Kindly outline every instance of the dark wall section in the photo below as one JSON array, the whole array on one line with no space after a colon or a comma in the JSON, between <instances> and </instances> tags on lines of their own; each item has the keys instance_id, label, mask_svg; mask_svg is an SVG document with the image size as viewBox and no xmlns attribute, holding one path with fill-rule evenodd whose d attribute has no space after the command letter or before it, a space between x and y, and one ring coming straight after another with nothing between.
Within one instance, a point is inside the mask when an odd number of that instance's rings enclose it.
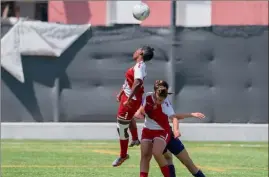
<instances>
[{"instance_id":1,"label":"dark wall section","mask_svg":"<svg viewBox=\"0 0 269 177\"><path fill-rule=\"evenodd\" d=\"M124 82L124 73L127 68L133 65L132 54L135 49L145 44L152 45L157 53L153 61L147 64L148 76L146 80L146 90L150 91L156 79L167 79L170 41L167 29L146 28L125 26L117 27L96 27L86 33L59 58L39 57L23 57L23 64L26 80L25 84L20 83L2 69L2 121L52 121L53 113L55 109L53 102L56 96L53 91L56 78L60 78L60 121L82 122L107 121L115 122L117 106L115 99L116 93ZM208 116L204 122L221 123L268 123L268 27L256 27L219 27L190 29L186 28L178 28L178 43L176 63L176 101L175 110L179 112L202 111ZM196 120L187 120L184 122L201 122Z\"/></svg>"},{"instance_id":2,"label":"dark wall section","mask_svg":"<svg viewBox=\"0 0 269 177\"><path fill-rule=\"evenodd\" d=\"M66 68L75 57L79 51L88 41L92 35L90 30L83 35L59 58L53 57L27 56L22 56L24 74L25 78L25 83L21 83L1 67L1 104L1 120L8 122L22 122L20 121L29 122L34 122L32 121L42 122L53 121L53 114L55 109L55 105L54 101L57 96L54 93L55 78L60 78L61 82L63 82L62 86L68 88L68 81L66 73ZM7 23L3 28L5 29L1 35L6 34L8 26Z\"/></svg>"},{"instance_id":3,"label":"dark wall section","mask_svg":"<svg viewBox=\"0 0 269 177\"><path fill-rule=\"evenodd\" d=\"M260 27L213 27L205 30L195 29L197 30L184 29L179 35L179 40L181 44L178 49L177 68L177 100L177 111L181 112L197 110L206 112L209 117L208 122L231 123L263 123L268 122L268 113L267 109L268 103L268 28Z\"/></svg>"},{"instance_id":4,"label":"dark wall section","mask_svg":"<svg viewBox=\"0 0 269 177\"><path fill-rule=\"evenodd\" d=\"M116 28L101 28L93 29L93 36L85 46L80 51L68 67L66 71L70 84L70 88L63 89L61 100L61 121L83 121L87 120L94 121L115 121L116 117L117 104L115 97L124 81L124 74L127 68L132 66L134 63L132 55L136 48L137 48L144 44L152 45L156 50L155 61L149 64L148 69L149 78L147 78L146 85L147 90L150 90L152 84L157 78L166 79L166 74L168 57L166 53L168 49L168 42L163 42L166 36L161 34L156 30L142 29L130 27Z\"/></svg>"}]
</instances>

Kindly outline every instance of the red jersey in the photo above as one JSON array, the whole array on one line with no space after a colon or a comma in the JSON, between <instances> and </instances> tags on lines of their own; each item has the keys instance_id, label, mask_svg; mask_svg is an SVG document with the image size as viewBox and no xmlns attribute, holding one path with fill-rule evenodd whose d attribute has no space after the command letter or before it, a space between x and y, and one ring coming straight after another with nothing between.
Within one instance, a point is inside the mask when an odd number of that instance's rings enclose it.
<instances>
[{"instance_id":1,"label":"red jersey","mask_svg":"<svg viewBox=\"0 0 269 177\"><path fill-rule=\"evenodd\" d=\"M125 83L124 83L122 88L126 96L129 97L132 91L132 89L134 82L135 79L139 79L143 81L145 81L144 80L146 76L146 66L144 62L142 61L137 63L136 64L134 67L129 68L125 74ZM144 89L143 84L136 93L134 97L131 99L138 100L142 100L143 95L144 93Z\"/></svg>"},{"instance_id":2,"label":"red jersey","mask_svg":"<svg viewBox=\"0 0 269 177\"><path fill-rule=\"evenodd\" d=\"M152 92L148 92L150 93L147 93L143 100L142 104L144 107L146 115L147 115L145 119L144 127L153 130L162 130L169 131L170 133L169 117L175 114L175 113L171 104L168 98L166 98L162 104L155 104L153 96L154 93Z\"/></svg>"}]
</instances>

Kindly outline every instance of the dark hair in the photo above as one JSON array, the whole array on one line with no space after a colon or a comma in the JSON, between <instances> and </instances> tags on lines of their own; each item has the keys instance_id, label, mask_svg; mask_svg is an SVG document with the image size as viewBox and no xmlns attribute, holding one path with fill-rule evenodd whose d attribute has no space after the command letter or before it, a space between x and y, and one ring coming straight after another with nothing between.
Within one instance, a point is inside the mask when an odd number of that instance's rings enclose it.
<instances>
[{"instance_id":1,"label":"dark hair","mask_svg":"<svg viewBox=\"0 0 269 177\"><path fill-rule=\"evenodd\" d=\"M154 86L154 90L158 95L159 96L165 98L166 98L168 94L171 94L169 93L168 92L169 86L167 82L163 80L156 80Z\"/></svg>"},{"instance_id":2,"label":"dark hair","mask_svg":"<svg viewBox=\"0 0 269 177\"><path fill-rule=\"evenodd\" d=\"M154 89L156 92L157 88L161 87L165 87L168 91L169 87L169 86L167 82L163 80L156 80L154 85Z\"/></svg>"},{"instance_id":3,"label":"dark hair","mask_svg":"<svg viewBox=\"0 0 269 177\"><path fill-rule=\"evenodd\" d=\"M157 88L156 92L159 97L166 98L168 95L168 90L164 87L161 87Z\"/></svg>"},{"instance_id":4,"label":"dark hair","mask_svg":"<svg viewBox=\"0 0 269 177\"><path fill-rule=\"evenodd\" d=\"M144 46L140 49L143 51L142 56L144 61L149 61L153 58L154 54L154 48L152 48L149 46Z\"/></svg>"}]
</instances>

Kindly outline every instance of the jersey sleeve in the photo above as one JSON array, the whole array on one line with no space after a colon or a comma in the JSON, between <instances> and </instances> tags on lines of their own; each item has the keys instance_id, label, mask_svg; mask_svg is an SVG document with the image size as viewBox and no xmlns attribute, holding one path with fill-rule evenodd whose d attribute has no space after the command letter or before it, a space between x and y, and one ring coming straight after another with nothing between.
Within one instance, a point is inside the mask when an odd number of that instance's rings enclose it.
<instances>
[{"instance_id":1,"label":"jersey sleeve","mask_svg":"<svg viewBox=\"0 0 269 177\"><path fill-rule=\"evenodd\" d=\"M169 99L166 99L165 102L166 106L165 104L165 114L169 117L175 114L175 112L171 103Z\"/></svg>"},{"instance_id":2,"label":"jersey sleeve","mask_svg":"<svg viewBox=\"0 0 269 177\"><path fill-rule=\"evenodd\" d=\"M134 79L139 79L143 81L146 75L146 65L143 63L137 63L134 67Z\"/></svg>"},{"instance_id":3,"label":"jersey sleeve","mask_svg":"<svg viewBox=\"0 0 269 177\"><path fill-rule=\"evenodd\" d=\"M143 96L142 101L142 106L145 107L146 103L146 96Z\"/></svg>"},{"instance_id":4,"label":"jersey sleeve","mask_svg":"<svg viewBox=\"0 0 269 177\"><path fill-rule=\"evenodd\" d=\"M142 98L142 106L146 106L146 99L147 97L152 95L154 93L152 92L148 92L144 94Z\"/></svg>"}]
</instances>

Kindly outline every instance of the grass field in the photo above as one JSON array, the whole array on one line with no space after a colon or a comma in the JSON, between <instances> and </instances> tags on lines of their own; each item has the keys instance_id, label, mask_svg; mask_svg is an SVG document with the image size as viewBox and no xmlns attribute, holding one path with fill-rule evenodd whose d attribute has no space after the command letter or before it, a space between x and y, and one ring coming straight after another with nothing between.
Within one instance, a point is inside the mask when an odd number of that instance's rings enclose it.
<instances>
[{"instance_id":1,"label":"grass field","mask_svg":"<svg viewBox=\"0 0 269 177\"><path fill-rule=\"evenodd\" d=\"M119 148L116 141L23 141L3 140L1 144L2 156L1 154L2 177L139 177L139 161L140 151L139 147L130 148L129 153L131 158L118 168L114 168L110 165L118 154ZM206 173L207 177L268 177L268 147L267 143L250 143L246 144L238 143L204 143L184 142L195 163ZM191 177L187 170L175 159L176 168L178 177ZM159 169L153 159L149 177L162 177Z\"/></svg>"}]
</instances>

